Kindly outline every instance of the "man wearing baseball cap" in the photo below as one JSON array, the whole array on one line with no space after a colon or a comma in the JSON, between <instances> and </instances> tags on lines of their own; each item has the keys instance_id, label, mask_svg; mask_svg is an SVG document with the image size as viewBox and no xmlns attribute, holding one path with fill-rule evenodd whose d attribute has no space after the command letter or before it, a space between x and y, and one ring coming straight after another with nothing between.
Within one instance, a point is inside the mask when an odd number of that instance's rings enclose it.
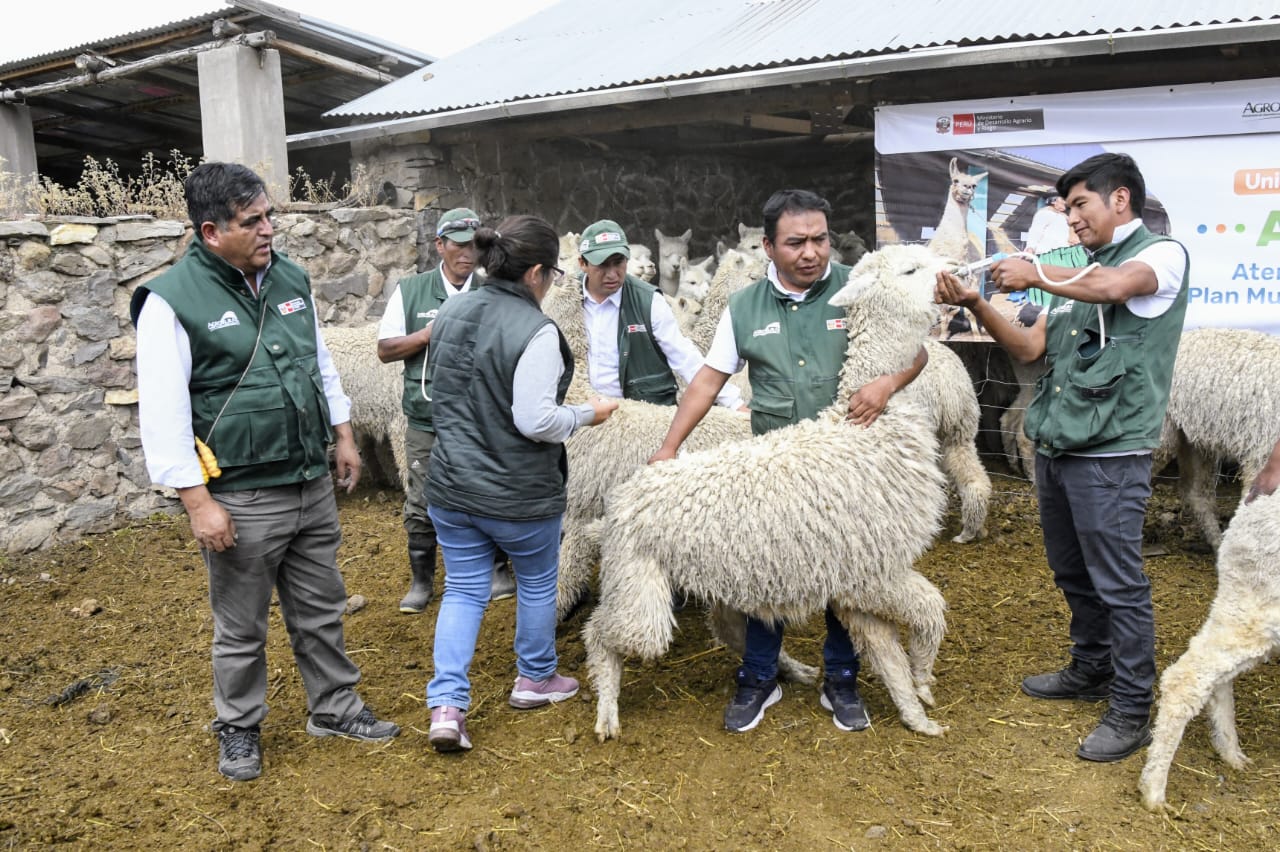
<instances>
[{"instance_id":1,"label":"man wearing baseball cap","mask_svg":"<svg viewBox=\"0 0 1280 852\"><path fill-rule=\"evenodd\" d=\"M481 222L477 213L469 208L454 208L442 214L436 227L435 248L442 261L436 269L401 279L389 300L379 327L377 355L382 362L405 361L402 406L407 418L406 440L407 488L404 515L412 580L410 589L399 605L400 612L411 614L423 612L432 597L436 556L436 533L427 513L424 484L428 461L435 437L431 416L430 390L424 375L433 321L440 306L448 299L484 284L484 278L474 272L477 254L472 241ZM515 590L509 570L495 568L492 597L509 597Z\"/></svg>"},{"instance_id":2,"label":"man wearing baseball cap","mask_svg":"<svg viewBox=\"0 0 1280 852\"><path fill-rule=\"evenodd\" d=\"M605 397L637 399L657 404L676 405L677 397L676 373L689 383L703 364L703 355L681 331L671 308L655 287L626 272L630 249L624 230L613 220L601 220L588 227L580 237L579 250L583 280L581 305L588 346L587 353L573 353L580 358L585 355L591 387ZM729 408L742 408L741 394L731 385L726 385L715 401Z\"/></svg>"}]
</instances>

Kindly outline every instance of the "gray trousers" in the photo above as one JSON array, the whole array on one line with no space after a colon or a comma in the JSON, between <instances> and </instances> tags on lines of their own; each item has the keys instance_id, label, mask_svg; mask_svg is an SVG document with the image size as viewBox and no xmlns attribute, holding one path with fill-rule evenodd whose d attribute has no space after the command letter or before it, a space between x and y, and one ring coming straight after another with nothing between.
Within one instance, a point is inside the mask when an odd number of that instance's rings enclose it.
<instances>
[{"instance_id":1,"label":"gray trousers","mask_svg":"<svg viewBox=\"0 0 1280 852\"><path fill-rule=\"evenodd\" d=\"M202 551L209 574L210 600L214 623L212 655L216 731L226 726L246 727L259 724L266 715L267 669L265 647L272 590L276 588L296 663L307 695L309 712L320 721L342 722L357 714L364 704L353 689L360 678L359 670L345 653L343 627L347 593L335 560L341 537L332 480L328 476L296 485L213 494L214 499L231 514L238 537L236 546L223 552Z\"/></svg>"},{"instance_id":2,"label":"gray trousers","mask_svg":"<svg viewBox=\"0 0 1280 852\"><path fill-rule=\"evenodd\" d=\"M405 450L407 469L407 490L404 508L404 528L408 534L430 534L434 542L435 531L427 512L427 505L425 495L425 482L430 454L435 441L435 433L408 428L405 432Z\"/></svg>"},{"instance_id":3,"label":"gray trousers","mask_svg":"<svg viewBox=\"0 0 1280 852\"><path fill-rule=\"evenodd\" d=\"M1052 459L1037 454L1036 477L1041 522L1048 563L1071 611L1070 632L1072 657L1084 671L1094 673L1115 672L1110 701L1114 709L1133 715L1148 715L1155 676L1153 607L1149 582L1144 572L1141 551L1143 521L1151 488L1151 458L1150 454L1112 457L1063 456Z\"/></svg>"}]
</instances>

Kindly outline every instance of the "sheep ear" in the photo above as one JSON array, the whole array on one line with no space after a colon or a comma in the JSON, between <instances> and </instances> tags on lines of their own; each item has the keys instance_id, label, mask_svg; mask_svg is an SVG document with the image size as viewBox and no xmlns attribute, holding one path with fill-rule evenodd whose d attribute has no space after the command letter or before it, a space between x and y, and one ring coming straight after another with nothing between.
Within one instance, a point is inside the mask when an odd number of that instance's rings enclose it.
<instances>
[{"instance_id":1,"label":"sheep ear","mask_svg":"<svg viewBox=\"0 0 1280 852\"><path fill-rule=\"evenodd\" d=\"M830 298L829 304L840 307L844 307L854 304L868 289L875 282L875 276L870 274L863 274L859 275L851 275L844 286Z\"/></svg>"}]
</instances>

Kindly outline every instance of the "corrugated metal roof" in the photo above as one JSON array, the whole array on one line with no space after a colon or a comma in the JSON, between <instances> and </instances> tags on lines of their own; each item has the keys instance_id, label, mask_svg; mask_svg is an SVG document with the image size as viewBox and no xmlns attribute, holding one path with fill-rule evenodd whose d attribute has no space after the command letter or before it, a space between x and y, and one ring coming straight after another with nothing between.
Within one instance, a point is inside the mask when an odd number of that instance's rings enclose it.
<instances>
[{"instance_id":1,"label":"corrugated metal roof","mask_svg":"<svg viewBox=\"0 0 1280 852\"><path fill-rule=\"evenodd\" d=\"M980 4L949 0L698 0L566 0L475 45L327 113L327 117L381 117L421 115L557 95L946 46L984 45L1111 33L1140 32L1252 21L1280 20L1280 0L1075 0L1041 4L1024 0L988 0Z\"/></svg>"},{"instance_id":2,"label":"corrugated metal roof","mask_svg":"<svg viewBox=\"0 0 1280 852\"><path fill-rule=\"evenodd\" d=\"M342 45L346 51L363 51L371 55L393 56L397 61L419 66L435 61L435 56L380 40L359 32L258 0L225 0L224 4L211 11L146 28L0 64L0 80L21 74L27 69L74 57L88 49L107 55L114 48L128 46L160 37L168 37L197 27L207 34L209 25L219 18L235 18L237 14L254 13L277 23L285 23L307 33L315 41L322 41L330 45ZM215 6L216 0L210 0L210 7ZM163 13L163 9L158 9L157 18Z\"/></svg>"}]
</instances>

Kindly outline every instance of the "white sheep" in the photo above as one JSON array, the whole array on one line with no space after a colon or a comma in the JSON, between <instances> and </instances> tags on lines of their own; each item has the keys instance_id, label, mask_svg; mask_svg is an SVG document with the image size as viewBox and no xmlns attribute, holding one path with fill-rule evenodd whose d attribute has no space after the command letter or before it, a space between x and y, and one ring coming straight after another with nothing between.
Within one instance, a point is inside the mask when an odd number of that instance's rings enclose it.
<instances>
[{"instance_id":1,"label":"white sheep","mask_svg":"<svg viewBox=\"0 0 1280 852\"><path fill-rule=\"evenodd\" d=\"M403 379L401 363L384 364L377 359L378 324L374 323L355 327L322 327L321 334L352 405L350 424L363 457L377 465L369 465L371 477L388 485L399 484L403 490L407 486L407 464L404 446L404 438L407 421L402 408Z\"/></svg>"},{"instance_id":2,"label":"white sheep","mask_svg":"<svg viewBox=\"0 0 1280 852\"><path fill-rule=\"evenodd\" d=\"M931 700L932 667L945 630L945 601L936 587L911 567L937 534L946 499L935 432L927 411L915 402L894 400L874 424L861 429L844 422L850 395L870 379L908 367L938 312L932 300L934 274L946 264L922 247L890 246L860 261L833 304L848 305L849 347L836 399L818 418L645 468L609 493L601 542L601 597L584 631L589 673L598 698L596 733L601 740L619 735L618 702L624 654L654 659L669 647L674 623L670 610L673 587L725 608L770 621L798 622L830 604L883 680L907 727L934 736L945 730L927 717L920 698ZM672 535L673 510L700 535ZM912 655L904 653L892 623L907 624Z\"/></svg>"},{"instance_id":3,"label":"white sheep","mask_svg":"<svg viewBox=\"0 0 1280 852\"><path fill-rule=\"evenodd\" d=\"M652 257L652 251L646 246L632 243L629 247L630 255L627 265L627 273L636 277L651 284L657 273L657 269Z\"/></svg>"},{"instance_id":4,"label":"white sheep","mask_svg":"<svg viewBox=\"0 0 1280 852\"><path fill-rule=\"evenodd\" d=\"M691 229L687 230L680 236L665 236L660 229L655 229L654 234L657 241L658 269L658 286L663 293L674 296L677 292L679 258L688 258L688 244L692 234Z\"/></svg>"},{"instance_id":5,"label":"white sheep","mask_svg":"<svg viewBox=\"0 0 1280 852\"><path fill-rule=\"evenodd\" d=\"M1250 762L1240 747L1235 724L1233 681L1241 674L1273 657L1280 648L1280 516L1280 495L1270 495L1240 507L1222 539L1217 561L1218 589L1205 623L1191 640L1187 651L1163 673L1152 741L1138 784L1144 806L1155 812L1164 808L1168 772L1188 722L1206 706L1212 745L1224 761L1234 769L1242 769Z\"/></svg>"},{"instance_id":6,"label":"white sheep","mask_svg":"<svg viewBox=\"0 0 1280 852\"><path fill-rule=\"evenodd\" d=\"M714 256L709 256L694 264L686 258L680 258L678 265L678 282L676 296L694 300L700 303L705 299L709 290L713 275Z\"/></svg>"},{"instance_id":7,"label":"white sheep","mask_svg":"<svg viewBox=\"0 0 1280 852\"><path fill-rule=\"evenodd\" d=\"M1280 339L1258 331L1204 328L1184 333L1180 341L1172 379L1163 445L1156 457L1156 464L1174 454L1178 457L1179 489L1182 501L1215 548L1221 539L1216 500L1217 466L1220 459L1237 462L1243 493L1247 492L1280 435L1280 387L1275 383L1273 370L1280 369Z\"/></svg>"}]
</instances>

